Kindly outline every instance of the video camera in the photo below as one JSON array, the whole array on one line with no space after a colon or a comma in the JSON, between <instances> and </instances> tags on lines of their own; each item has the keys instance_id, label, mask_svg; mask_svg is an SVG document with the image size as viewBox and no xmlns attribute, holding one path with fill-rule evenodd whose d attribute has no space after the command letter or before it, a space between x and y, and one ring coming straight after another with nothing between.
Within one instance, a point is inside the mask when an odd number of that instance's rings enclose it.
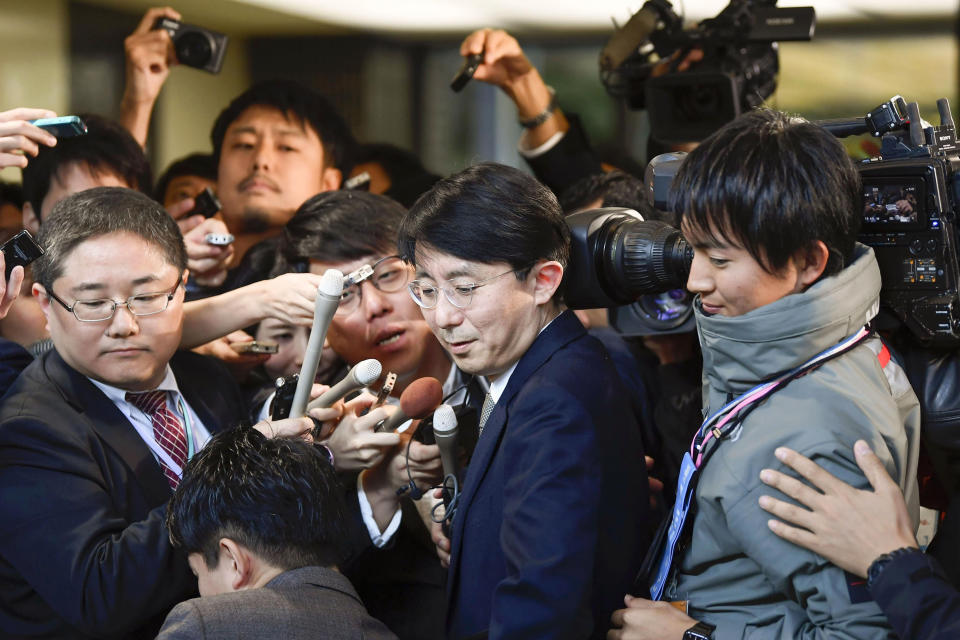
<instances>
[{"instance_id":1,"label":"video camera","mask_svg":"<svg viewBox=\"0 0 960 640\"><path fill-rule=\"evenodd\" d=\"M857 164L862 182L863 221L858 240L874 248L882 277L880 328L902 323L924 346L960 347L960 256L957 245L957 207L960 202L960 156L954 124L947 99L938 100L940 127L922 121L917 103L908 104L897 95L862 118L816 122L838 137L868 133L883 137L880 155ZM636 212L624 209L595 209L568 216L573 242L565 299L571 308L610 307L632 303L634 317L647 327L658 316L636 300L684 287L693 253L678 231L662 222L645 220ZM665 211L672 180L686 153L657 155L648 165L645 182L654 208Z\"/></svg>"},{"instance_id":2,"label":"video camera","mask_svg":"<svg viewBox=\"0 0 960 640\"><path fill-rule=\"evenodd\" d=\"M779 63L776 41L810 41L815 27L815 13L812 7L776 8L776 0L733 0L716 17L702 21L694 30L683 30L683 19L675 13L668 0L648 0L630 20L613 34L601 53L600 62L601 79L611 97L624 98L631 109L647 109L653 138L665 144L699 141L742 113L760 105L775 89ZM703 58L690 71L678 72L677 67L694 48L703 51Z\"/></svg>"},{"instance_id":3,"label":"video camera","mask_svg":"<svg viewBox=\"0 0 960 640\"><path fill-rule=\"evenodd\" d=\"M817 123L838 137L868 133L882 138L880 156L859 163L863 196L863 221L859 240L874 248L882 278L880 322L888 321L891 313L924 345L954 347L960 345L960 264L957 247L957 205L960 201L960 181L957 177L960 161L955 126L947 98L937 100L941 126L933 126L922 120L917 103L908 104L898 94L860 119L824 121Z\"/></svg>"}]
</instances>

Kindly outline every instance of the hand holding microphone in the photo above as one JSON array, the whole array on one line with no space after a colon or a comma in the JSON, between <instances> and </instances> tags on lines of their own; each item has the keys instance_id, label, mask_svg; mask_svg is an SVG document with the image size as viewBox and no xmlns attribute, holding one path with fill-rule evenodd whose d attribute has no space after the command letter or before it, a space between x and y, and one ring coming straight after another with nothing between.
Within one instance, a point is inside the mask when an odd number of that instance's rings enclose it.
<instances>
[{"instance_id":1,"label":"hand holding microphone","mask_svg":"<svg viewBox=\"0 0 960 640\"><path fill-rule=\"evenodd\" d=\"M395 430L408 420L413 419L422 419L428 416L442 401L443 392L441 384L436 378L426 377L414 381L404 390L400 397L400 410L396 412L381 424L377 424L376 431L381 432Z\"/></svg>"},{"instance_id":2,"label":"hand holding microphone","mask_svg":"<svg viewBox=\"0 0 960 640\"><path fill-rule=\"evenodd\" d=\"M322 408L329 407L350 393L367 387L379 379L382 371L382 365L375 359L368 359L362 361L353 367L343 379L317 398L309 403L307 409Z\"/></svg>"},{"instance_id":3,"label":"hand holding microphone","mask_svg":"<svg viewBox=\"0 0 960 640\"><path fill-rule=\"evenodd\" d=\"M440 450L444 477L442 484L442 500L444 507L444 514L441 522L444 535L449 537L452 520L455 514L457 500L459 495L460 468L458 452L458 423L454 409L450 405L441 404L434 413L433 422L434 438Z\"/></svg>"}]
</instances>

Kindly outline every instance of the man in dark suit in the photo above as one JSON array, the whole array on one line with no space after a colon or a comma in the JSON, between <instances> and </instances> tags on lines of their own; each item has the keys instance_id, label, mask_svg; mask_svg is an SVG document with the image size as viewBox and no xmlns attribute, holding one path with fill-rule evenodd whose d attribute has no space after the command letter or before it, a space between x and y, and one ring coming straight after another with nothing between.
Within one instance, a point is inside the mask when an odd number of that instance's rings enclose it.
<instances>
[{"instance_id":1,"label":"man in dark suit","mask_svg":"<svg viewBox=\"0 0 960 640\"><path fill-rule=\"evenodd\" d=\"M639 428L623 388L605 350L564 307L558 292L569 253L569 232L555 197L542 185L518 169L483 163L442 181L420 199L400 226L400 253L416 266L416 279L408 285L428 324L461 370L486 377L492 383L481 416L481 430L453 519L448 596L447 632L454 638L488 634L490 638L603 638L611 614L635 576L644 546L641 533L647 501L647 483Z\"/></svg>"},{"instance_id":2,"label":"man in dark suit","mask_svg":"<svg viewBox=\"0 0 960 640\"><path fill-rule=\"evenodd\" d=\"M166 611L195 590L184 555L171 549L162 509L180 479L183 465L219 428L236 425L245 413L238 391L221 364L191 353L174 355L180 341L186 258L182 237L175 223L159 205L140 193L116 187L99 187L63 199L45 221L38 241L47 251L34 265L34 293L46 316L55 349L28 366L0 405L0 635L7 637L153 637ZM258 424L266 432L309 428L310 424Z\"/></svg>"},{"instance_id":3,"label":"man in dark suit","mask_svg":"<svg viewBox=\"0 0 960 640\"><path fill-rule=\"evenodd\" d=\"M170 613L159 635L159 639L192 638L282 637L291 640L322 637L333 640L395 638L380 622L369 616L350 582L332 567L341 559L345 542L344 507L336 474L329 459L320 448L290 440L268 439L256 431L236 429L216 435L207 447L190 461L168 510L167 521L174 544L187 552L190 565L198 577L201 597L181 603Z\"/></svg>"}]
</instances>

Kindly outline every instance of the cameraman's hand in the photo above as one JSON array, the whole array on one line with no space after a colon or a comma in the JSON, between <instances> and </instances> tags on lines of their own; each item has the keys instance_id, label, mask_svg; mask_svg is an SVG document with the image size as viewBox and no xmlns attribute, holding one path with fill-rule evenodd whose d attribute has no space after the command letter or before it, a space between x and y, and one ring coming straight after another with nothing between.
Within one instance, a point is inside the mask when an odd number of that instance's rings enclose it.
<instances>
[{"instance_id":1,"label":"cameraman's hand","mask_svg":"<svg viewBox=\"0 0 960 640\"><path fill-rule=\"evenodd\" d=\"M545 111L551 102L552 96L538 71L529 61L515 38L503 30L481 29L470 34L461 44L460 53L464 56L483 53L483 60L474 73L474 79L495 85L502 89L516 105L519 118L523 120L534 118ZM522 144L527 148L534 148L545 142L557 132L566 132L570 127L560 110L556 109L545 122L533 129L526 130Z\"/></svg>"},{"instance_id":2,"label":"cameraman's hand","mask_svg":"<svg viewBox=\"0 0 960 640\"><path fill-rule=\"evenodd\" d=\"M51 147L55 146L57 141L55 136L29 123L33 119L56 117L56 113L47 109L17 108L0 113L0 169L7 167L25 167L28 162L28 156L35 157L39 151L39 144Z\"/></svg>"},{"instance_id":3,"label":"cameraman's hand","mask_svg":"<svg viewBox=\"0 0 960 640\"><path fill-rule=\"evenodd\" d=\"M124 40L126 62L126 84L121 104L121 122L141 145L145 147L152 108L167 77L171 66L177 64L175 51L169 34L162 29L154 30L153 25L157 19L163 17L180 20L180 14L170 7L150 8L141 20L134 32Z\"/></svg>"},{"instance_id":4,"label":"cameraman's hand","mask_svg":"<svg viewBox=\"0 0 960 640\"><path fill-rule=\"evenodd\" d=\"M199 217L203 221L184 233L184 241L186 248L188 260L188 268L197 283L202 286L212 287L219 286L226 278L228 269L234 256L234 249L233 244L225 246L211 245L205 241L206 235L211 233L218 234L225 234L229 233L224 222L216 218L204 219L200 216L191 216L188 220ZM189 227L190 223L184 222L180 228Z\"/></svg>"},{"instance_id":5,"label":"cameraman's hand","mask_svg":"<svg viewBox=\"0 0 960 640\"><path fill-rule=\"evenodd\" d=\"M0 278L0 319L5 317L16 299L19 295L24 278L24 268L21 266L15 266L12 270L9 280L4 283ZM4 255L0 252L0 273L5 273L5 262Z\"/></svg>"}]
</instances>

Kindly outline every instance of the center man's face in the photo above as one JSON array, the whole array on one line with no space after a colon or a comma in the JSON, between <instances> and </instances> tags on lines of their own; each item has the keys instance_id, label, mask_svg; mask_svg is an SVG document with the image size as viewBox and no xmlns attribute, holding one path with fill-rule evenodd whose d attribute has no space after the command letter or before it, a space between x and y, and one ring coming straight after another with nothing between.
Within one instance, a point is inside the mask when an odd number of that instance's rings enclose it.
<instances>
[{"instance_id":1,"label":"center man's face","mask_svg":"<svg viewBox=\"0 0 960 640\"><path fill-rule=\"evenodd\" d=\"M231 231L253 233L283 226L303 202L321 192L339 188L341 175L339 170L324 166L324 151L320 138L310 125L272 107L255 105L248 108L227 128L221 151L218 170L217 193L223 207L224 220Z\"/></svg>"},{"instance_id":2,"label":"center man's face","mask_svg":"<svg viewBox=\"0 0 960 640\"><path fill-rule=\"evenodd\" d=\"M182 331L184 288L178 287L166 310L150 316L133 316L125 305L118 305L112 319L92 322L82 322L45 293L41 285L35 283L34 291L44 312L55 347L67 363L79 373L109 385L132 391L152 390L163 380L167 364L179 345ZM108 298L118 302L135 295L171 291L178 280L179 270L168 262L157 246L130 232L118 232L92 238L81 243L63 260L63 274L52 283L53 293L70 306L77 301Z\"/></svg>"},{"instance_id":3,"label":"center man's face","mask_svg":"<svg viewBox=\"0 0 960 640\"><path fill-rule=\"evenodd\" d=\"M512 268L507 262L487 264L466 260L434 250L422 249L417 254L416 279L428 284L442 287L461 286L493 279L474 291L470 302L464 309L456 308L442 292L434 309L422 309L423 316L438 339L460 369L468 373L496 378L519 360L536 338L540 328L539 308L534 296L534 279L531 274L521 283L512 272L497 278Z\"/></svg>"},{"instance_id":4,"label":"center man's face","mask_svg":"<svg viewBox=\"0 0 960 640\"><path fill-rule=\"evenodd\" d=\"M348 314L334 316L327 333L327 340L336 353L351 366L365 359L374 358L381 362L384 372L395 371L403 380L417 371L431 346L436 349L435 340L417 305L411 298L406 287L394 292L387 293L376 289L369 279L360 283L361 297L359 308ZM349 262L333 263L311 261L310 271L321 275L328 269L337 269L346 275L366 264L372 265L385 256L373 255L366 258Z\"/></svg>"}]
</instances>

